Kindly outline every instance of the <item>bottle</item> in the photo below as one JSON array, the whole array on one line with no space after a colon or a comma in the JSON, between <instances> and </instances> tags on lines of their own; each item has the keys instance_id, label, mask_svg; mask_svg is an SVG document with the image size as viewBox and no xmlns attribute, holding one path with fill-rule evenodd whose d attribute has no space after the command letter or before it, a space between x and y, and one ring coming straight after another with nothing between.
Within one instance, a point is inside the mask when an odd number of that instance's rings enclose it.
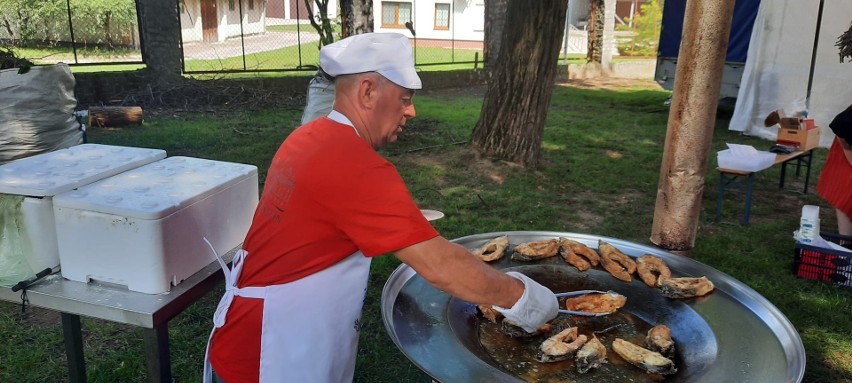
<instances>
[{"instance_id":1,"label":"bottle","mask_svg":"<svg viewBox=\"0 0 852 383\"><path fill-rule=\"evenodd\" d=\"M804 243L812 243L819 235L820 226L819 211L819 207L812 205L804 205L802 209L802 214L800 220L800 227L798 233L798 241Z\"/></svg>"}]
</instances>

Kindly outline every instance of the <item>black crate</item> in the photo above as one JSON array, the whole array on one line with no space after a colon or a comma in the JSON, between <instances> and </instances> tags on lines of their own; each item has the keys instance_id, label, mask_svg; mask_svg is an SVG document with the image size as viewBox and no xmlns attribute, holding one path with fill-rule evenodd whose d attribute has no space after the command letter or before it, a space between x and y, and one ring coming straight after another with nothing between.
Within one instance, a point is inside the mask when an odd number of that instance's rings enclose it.
<instances>
[{"instance_id":1,"label":"black crate","mask_svg":"<svg viewBox=\"0 0 852 383\"><path fill-rule=\"evenodd\" d=\"M795 246L795 255L793 269L794 274L799 277L820 280L844 286L852 287L852 252L845 252L804 244L797 242ZM852 247L852 236L845 236L832 233L823 232L819 235L826 240L847 247Z\"/></svg>"}]
</instances>

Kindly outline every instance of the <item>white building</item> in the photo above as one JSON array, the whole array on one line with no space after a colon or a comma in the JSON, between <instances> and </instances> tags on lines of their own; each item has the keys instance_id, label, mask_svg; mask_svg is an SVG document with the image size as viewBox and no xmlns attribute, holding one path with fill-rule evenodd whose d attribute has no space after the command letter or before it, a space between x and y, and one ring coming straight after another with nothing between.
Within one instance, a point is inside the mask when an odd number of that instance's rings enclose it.
<instances>
[{"instance_id":1,"label":"white building","mask_svg":"<svg viewBox=\"0 0 852 383\"><path fill-rule=\"evenodd\" d=\"M465 43L466 47L481 49L484 41L484 30L485 0L373 0L374 32L399 32L415 38L405 24L409 21L418 41L418 45L429 45L431 41L437 44L452 41ZM249 35L265 32L267 25L300 22L306 24L310 14L304 0L180 0L180 11L183 42L195 41L216 42L242 34ZM569 2L568 19L569 27L568 48L572 52L585 52L587 37L585 31L589 21L589 0L573 0ZM623 23L648 0L616 0L616 21ZM334 20L338 17L338 0L330 0L328 6L328 17ZM319 12L311 1L315 13ZM242 4L242 15L239 9Z\"/></svg>"},{"instance_id":2,"label":"white building","mask_svg":"<svg viewBox=\"0 0 852 383\"><path fill-rule=\"evenodd\" d=\"M179 2L182 38L184 42L198 41L213 42L223 41L228 38L239 36L241 33L247 35L265 32L266 20L266 0L182 0ZM239 8L242 3L242 10Z\"/></svg>"},{"instance_id":3,"label":"white building","mask_svg":"<svg viewBox=\"0 0 852 383\"><path fill-rule=\"evenodd\" d=\"M475 42L480 49L484 38L484 28L485 0L375 0L373 4L374 8L374 32L398 32L410 35L405 24L410 20L420 44L430 40L450 40ZM585 53L587 48L587 29L589 21L590 0L570 0L567 17L569 34L567 40L568 52ZM616 22L622 24L629 24L629 18L648 0L617 0L615 12Z\"/></svg>"},{"instance_id":4,"label":"white building","mask_svg":"<svg viewBox=\"0 0 852 383\"><path fill-rule=\"evenodd\" d=\"M282 24L295 23L296 20L303 20L302 23L306 23L309 18L309 13L304 0L267 0L266 15L270 24L275 23ZM328 5L328 17L333 20L338 16L338 0L329 0ZM313 0L310 1L314 9L315 14L319 12L317 7Z\"/></svg>"},{"instance_id":5,"label":"white building","mask_svg":"<svg viewBox=\"0 0 852 383\"><path fill-rule=\"evenodd\" d=\"M411 35L404 24L411 20L417 39L476 41L480 43L484 40L484 0L404 0L402 1L374 1L374 32L398 32Z\"/></svg>"}]
</instances>

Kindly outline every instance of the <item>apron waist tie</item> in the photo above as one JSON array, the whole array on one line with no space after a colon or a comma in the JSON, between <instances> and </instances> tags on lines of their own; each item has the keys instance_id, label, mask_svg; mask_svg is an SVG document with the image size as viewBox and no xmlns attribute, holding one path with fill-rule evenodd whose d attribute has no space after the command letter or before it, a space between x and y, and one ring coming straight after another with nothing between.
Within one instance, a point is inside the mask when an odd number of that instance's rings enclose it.
<instances>
[{"instance_id":1,"label":"apron waist tie","mask_svg":"<svg viewBox=\"0 0 852 383\"><path fill-rule=\"evenodd\" d=\"M203 377L203 383L212 383L212 366L209 359L210 346L216 329L222 327L225 323L228 310L235 296L261 299L265 298L267 288L254 286L241 288L236 288L230 285L226 285L226 291L219 303L213 317L214 327L210 333L205 351L205 357Z\"/></svg>"},{"instance_id":2,"label":"apron waist tie","mask_svg":"<svg viewBox=\"0 0 852 383\"><path fill-rule=\"evenodd\" d=\"M236 287L245 258L249 253L243 249L239 249L234 256L230 270L224 260L206 238L203 238L211 250L223 271L225 279L225 286L226 290L218 305L213 318L214 326L208 338L207 346L205 352L205 359L203 377L203 382L208 383L212 382L212 367L209 360L209 355L210 345L216 328L222 327L225 323L228 310L235 296L263 299L266 295L267 287L262 287L252 286L240 288Z\"/></svg>"},{"instance_id":3,"label":"apron waist tie","mask_svg":"<svg viewBox=\"0 0 852 383\"><path fill-rule=\"evenodd\" d=\"M263 299L265 296L267 287L261 287L253 286L249 287L237 288L230 286L226 286L226 290L218 305L214 314L213 321L216 329L222 327L225 323L228 310L235 296L250 298L256 298Z\"/></svg>"}]
</instances>

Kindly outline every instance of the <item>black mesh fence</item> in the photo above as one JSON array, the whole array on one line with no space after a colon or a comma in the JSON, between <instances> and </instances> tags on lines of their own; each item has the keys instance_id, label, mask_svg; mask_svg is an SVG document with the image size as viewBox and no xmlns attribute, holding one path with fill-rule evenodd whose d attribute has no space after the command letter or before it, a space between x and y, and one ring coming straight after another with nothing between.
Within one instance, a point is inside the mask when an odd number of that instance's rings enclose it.
<instances>
[{"instance_id":1,"label":"black mesh fence","mask_svg":"<svg viewBox=\"0 0 852 383\"><path fill-rule=\"evenodd\" d=\"M136 0L0 0L0 44L11 47L15 50L17 56L26 58L37 64L50 64L62 62L72 65L137 64L142 62L140 47Z\"/></svg>"},{"instance_id":2,"label":"black mesh fence","mask_svg":"<svg viewBox=\"0 0 852 383\"><path fill-rule=\"evenodd\" d=\"M319 20L307 7L304 0L178 0L181 24L181 35L185 73L249 72L314 70L317 66L320 43L320 35L310 21L312 15ZM398 32L409 36L417 66L447 64L481 65L483 44L481 29L468 34L468 39L455 39L453 27L458 22L464 25L464 20L456 20L455 11L471 13L474 9L453 9L454 4L466 4L475 2L454 1L438 5L428 4L418 17L412 11L418 7L418 1L376 1L372 3L376 11L375 28L377 32ZM331 10L330 24L334 40L340 39L340 21L335 10ZM484 14L473 15L474 23L481 25ZM414 24L416 20L421 20L421 25Z\"/></svg>"},{"instance_id":3,"label":"black mesh fence","mask_svg":"<svg viewBox=\"0 0 852 383\"><path fill-rule=\"evenodd\" d=\"M307 7L315 7L315 1L293 0L173 0L179 12L183 70L187 73L261 71L291 71L314 70L318 64L320 36L310 21L311 17L318 19ZM0 46L11 46L17 55L39 64L67 63L71 65L142 64L137 0L0 0ZM376 17L374 25L377 32L399 32L410 37L417 66L454 64L465 64L467 68L481 65L483 40L484 0L454 1L439 3L413 0L387 1L376 0L373 4ZM340 38L340 21L336 10L330 10L331 34L335 40Z\"/></svg>"}]
</instances>

